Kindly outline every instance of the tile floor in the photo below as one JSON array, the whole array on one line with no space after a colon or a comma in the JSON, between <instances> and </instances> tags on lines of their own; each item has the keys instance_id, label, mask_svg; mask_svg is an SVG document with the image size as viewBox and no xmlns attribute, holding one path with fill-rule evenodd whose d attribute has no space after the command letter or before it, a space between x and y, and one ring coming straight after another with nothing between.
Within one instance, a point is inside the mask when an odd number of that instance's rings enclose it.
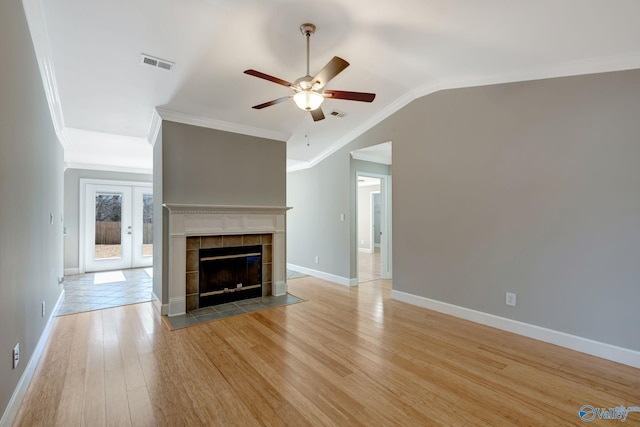
<instances>
[{"instance_id":1,"label":"tile floor","mask_svg":"<svg viewBox=\"0 0 640 427\"><path fill-rule=\"evenodd\" d=\"M293 304L305 301L290 294L279 296L268 296L249 299L206 307L191 311L184 315L166 317L173 328L179 328L193 325L199 323L251 312L284 305Z\"/></svg>"},{"instance_id":2,"label":"tile floor","mask_svg":"<svg viewBox=\"0 0 640 427\"><path fill-rule=\"evenodd\" d=\"M149 301L154 299L152 291L152 267L126 270L101 272L70 276L66 276L64 285L65 293L64 299L56 311L56 316L101 309Z\"/></svg>"}]
</instances>

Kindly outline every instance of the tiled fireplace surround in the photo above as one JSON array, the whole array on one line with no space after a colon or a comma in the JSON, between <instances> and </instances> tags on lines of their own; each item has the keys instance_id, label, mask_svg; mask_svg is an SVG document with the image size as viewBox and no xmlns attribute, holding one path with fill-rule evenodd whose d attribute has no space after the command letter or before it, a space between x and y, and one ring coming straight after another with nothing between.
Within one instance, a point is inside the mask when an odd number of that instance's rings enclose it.
<instances>
[{"instance_id":1,"label":"tiled fireplace surround","mask_svg":"<svg viewBox=\"0 0 640 427\"><path fill-rule=\"evenodd\" d=\"M198 249L203 248L238 246L262 244L263 248L263 295L281 295L287 293L285 248L286 242L285 228L287 207L228 206L164 204L169 214L168 260L169 316L179 315L198 307Z\"/></svg>"},{"instance_id":2,"label":"tiled fireplace surround","mask_svg":"<svg viewBox=\"0 0 640 427\"><path fill-rule=\"evenodd\" d=\"M273 234L246 234L244 235L195 236L187 237L186 256L186 310L191 311L200 308L199 303L199 249L219 248L262 245L262 291L264 296L272 294L272 250Z\"/></svg>"}]
</instances>

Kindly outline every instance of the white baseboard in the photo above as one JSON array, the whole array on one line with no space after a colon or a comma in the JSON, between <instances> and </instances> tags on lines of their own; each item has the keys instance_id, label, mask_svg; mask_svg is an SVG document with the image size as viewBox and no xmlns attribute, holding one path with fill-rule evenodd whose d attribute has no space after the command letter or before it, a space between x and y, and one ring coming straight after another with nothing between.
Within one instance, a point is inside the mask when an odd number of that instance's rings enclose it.
<instances>
[{"instance_id":1,"label":"white baseboard","mask_svg":"<svg viewBox=\"0 0 640 427\"><path fill-rule=\"evenodd\" d=\"M374 253L374 250L369 248L358 248L358 251L361 253L366 253L370 254Z\"/></svg>"},{"instance_id":2,"label":"white baseboard","mask_svg":"<svg viewBox=\"0 0 640 427\"><path fill-rule=\"evenodd\" d=\"M404 302L492 327L563 347L630 366L640 368L640 352L585 338L490 314L419 296L395 290L392 290L391 295L392 299Z\"/></svg>"},{"instance_id":3,"label":"white baseboard","mask_svg":"<svg viewBox=\"0 0 640 427\"><path fill-rule=\"evenodd\" d=\"M154 292L153 295L154 299L152 302L153 305L160 315L167 315L169 307L168 304L162 304L160 299Z\"/></svg>"},{"instance_id":4,"label":"white baseboard","mask_svg":"<svg viewBox=\"0 0 640 427\"><path fill-rule=\"evenodd\" d=\"M10 427L13 423L24 398L29 385L32 379L39 361L50 335L53 324L54 316L64 298L64 291L63 289L54 307L50 312L50 315L31 357L28 362L26 367L17 385L4 413L0 419L0 427Z\"/></svg>"},{"instance_id":5,"label":"white baseboard","mask_svg":"<svg viewBox=\"0 0 640 427\"><path fill-rule=\"evenodd\" d=\"M346 286L356 286L358 283L357 278L347 278L316 270L288 263L287 264L287 268L292 270L312 276L338 284Z\"/></svg>"},{"instance_id":6,"label":"white baseboard","mask_svg":"<svg viewBox=\"0 0 640 427\"><path fill-rule=\"evenodd\" d=\"M169 300L167 315L170 316L182 315L186 314L186 297L180 297L176 298L173 298Z\"/></svg>"},{"instance_id":7,"label":"white baseboard","mask_svg":"<svg viewBox=\"0 0 640 427\"><path fill-rule=\"evenodd\" d=\"M80 268L68 268L64 269L64 275L67 276L76 275L80 274L79 269Z\"/></svg>"},{"instance_id":8,"label":"white baseboard","mask_svg":"<svg viewBox=\"0 0 640 427\"><path fill-rule=\"evenodd\" d=\"M277 296L286 295L287 291L287 283L283 281L278 282L274 283L274 286L272 290L272 295Z\"/></svg>"}]
</instances>

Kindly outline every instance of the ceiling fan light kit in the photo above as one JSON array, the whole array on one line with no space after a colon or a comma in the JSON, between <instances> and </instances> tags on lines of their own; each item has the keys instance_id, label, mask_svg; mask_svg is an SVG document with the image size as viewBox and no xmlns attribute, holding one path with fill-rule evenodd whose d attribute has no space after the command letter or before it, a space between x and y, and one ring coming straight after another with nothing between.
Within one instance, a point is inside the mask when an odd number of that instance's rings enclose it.
<instances>
[{"instance_id":1,"label":"ceiling fan light kit","mask_svg":"<svg viewBox=\"0 0 640 427\"><path fill-rule=\"evenodd\" d=\"M311 91L298 91L293 97L294 101L299 108L303 110L308 111L314 110L320 107L324 100L323 95L317 92Z\"/></svg>"},{"instance_id":2,"label":"ceiling fan light kit","mask_svg":"<svg viewBox=\"0 0 640 427\"><path fill-rule=\"evenodd\" d=\"M290 88L296 93L292 96L284 97L253 106L254 109L261 109L284 102L292 98L300 109L310 112L314 121L324 120L325 116L320 107L325 98L329 98L365 102L372 102L375 98L375 94L371 93L329 90L324 90L325 86L342 71L349 66L348 62L341 58L335 56L314 76L310 76L309 69L310 36L315 33L316 27L313 23L305 23L300 26L300 30L306 39L306 58L307 72L305 76L299 78L293 83L269 75L252 69L245 70L244 73Z\"/></svg>"}]
</instances>

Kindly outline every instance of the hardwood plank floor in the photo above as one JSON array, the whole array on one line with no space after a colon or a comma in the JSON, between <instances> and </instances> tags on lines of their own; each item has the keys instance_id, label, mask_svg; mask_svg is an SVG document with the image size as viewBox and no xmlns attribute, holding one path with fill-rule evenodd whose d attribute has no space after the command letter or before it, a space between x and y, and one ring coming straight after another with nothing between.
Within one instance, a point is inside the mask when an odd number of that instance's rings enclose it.
<instances>
[{"instance_id":1,"label":"hardwood plank floor","mask_svg":"<svg viewBox=\"0 0 640 427\"><path fill-rule=\"evenodd\" d=\"M374 253L358 252L358 282L361 283L380 279L382 278L380 270L380 248L375 248Z\"/></svg>"},{"instance_id":2,"label":"hardwood plank floor","mask_svg":"<svg viewBox=\"0 0 640 427\"><path fill-rule=\"evenodd\" d=\"M310 277L289 280L289 292L307 301L170 331L149 302L56 318L51 336L16 419L15 426L131 426L243 426L264 425L273 426L484 425L581 425L577 410L586 403L595 407L640 406L640 370L391 300L389 281L373 281L351 289ZM640 425L640 413L630 413L625 425Z\"/></svg>"}]
</instances>

